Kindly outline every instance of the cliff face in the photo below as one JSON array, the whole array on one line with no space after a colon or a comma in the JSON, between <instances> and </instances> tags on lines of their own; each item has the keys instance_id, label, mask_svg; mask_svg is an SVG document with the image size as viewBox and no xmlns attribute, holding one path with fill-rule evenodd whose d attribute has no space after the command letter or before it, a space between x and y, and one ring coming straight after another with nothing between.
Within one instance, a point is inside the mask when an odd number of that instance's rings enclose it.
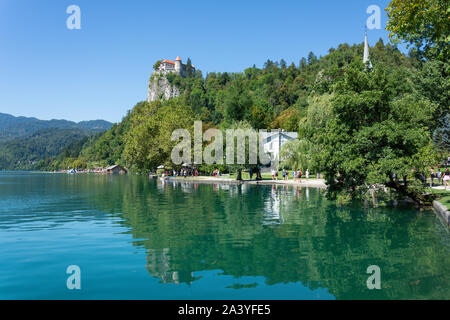
<instances>
[{"instance_id":1,"label":"cliff face","mask_svg":"<svg viewBox=\"0 0 450 320\"><path fill-rule=\"evenodd\" d=\"M149 84L147 97L147 101L149 102L157 100L166 100L175 97L179 96L180 93L178 87L171 85L165 76L165 73L158 71L154 71L150 79Z\"/></svg>"}]
</instances>

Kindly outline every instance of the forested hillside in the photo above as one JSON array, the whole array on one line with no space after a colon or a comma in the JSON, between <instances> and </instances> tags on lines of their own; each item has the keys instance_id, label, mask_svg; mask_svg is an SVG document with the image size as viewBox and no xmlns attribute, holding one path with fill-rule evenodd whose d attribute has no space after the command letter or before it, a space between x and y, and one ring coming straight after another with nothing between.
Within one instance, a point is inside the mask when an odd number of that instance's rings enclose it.
<instances>
[{"instance_id":1,"label":"forested hillside","mask_svg":"<svg viewBox=\"0 0 450 320\"><path fill-rule=\"evenodd\" d=\"M79 129L63 129L51 128L41 130L25 137L9 140L0 144L0 169L14 169L23 170L48 169L51 160L62 152L64 148L70 144L83 139L89 136L88 131Z\"/></svg>"},{"instance_id":2,"label":"forested hillside","mask_svg":"<svg viewBox=\"0 0 450 320\"><path fill-rule=\"evenodd\" d=\"M325 57L318 57L312 52L305 58L289 64L283 60L278 62L267 60L262 68L253 66L240 73L209 73L204 77L199 69L185 78L171 74L167 75L169 82L179 87L182 94L177 98L162 102L156 101L150 105L146 102L139 102L121 122L103 134L87 141L79 154L77 163L83 166L94 167L120 163L138 171L147 171L170 160L170 151L173 144L170 140L171 130L181 127L188 127L196 120L203 120L205 130L210 127L226 128L237 122L258 129L270 129L281 128L291 131L298 131L300 124L306 121L309 106L316 104L317 100L332 94L334 85L343 75L351 63L362 60L363 52L363 44L351 45L343 44L336 48L331 48ZM404 55L391 43L386 44L380 39L371 50L371 58L374 64L381 66L393 77L398 77L406 81L420 63L415 56L409 57ZM52 167L58 166L56 161Z\"/></svg>"},{"instance_id":3,"label":"forested hillside","mask_svg":"<svg viewBox=\"0 0 450 320\"><path fill-rule=\"evenodd\" d=\"M223 129L231 128L280 129L299 132L299 140L286 144L283 148L279 168L298 168L323 173L329 186L329 196L336 197L343 203L354 197L366 197L380 185L386 186L401 196L408 196L419 203L430 203L423 191L422 176L428 174L431 166L437 165L449 152L449 115L450 87L448 77L449 64L435 48L431 51L414 45L408 55L403 54L391 43L386 44L380 39L370 50L371 67L362 63L363 44L353 45L343 44L329 50L327 55L318 57L312 53L296 62L267 60L261 68L252 66L239 73L209 73L204 76L200 70L188 69L186 78L173 74L167 75L168 81L179 88L181 95L168 101L140 102L127 115L123 121L104 133L88 140L75 157L60 157L52 163L52 167L70 164L81 167L90 167L121 164L135 171L144 173L155 170L162 163L168 168L175 168L171 161L171 151L176 143L171 140L171 133L178 128L192 129L194 120L203 120L203 130L213 127ZM238 166L216 165L224 172L245 169ZM208 172L213 168L203 165L199 169ZM412 182L400 183L398 177Z\"/></svg>"},{"instance_id":4,"label":"forested hillside","mask_svg":"<svg viewBox=\"0 0 450 320\"><path fill-rule=\"evenodd\" d=\"M40 169L49 169L55 157L61 154L64 148L72 149L78 144L80 148L86 142L88 137L109 129L112 124L103 120L83 121L78 123L65 120L40 120L35 118L17 117L7 114L0 113L0 170L9 169L31 170ZM67 155L62 155L59 157L64 157Z\"/></svg>"},{"instance_id":5,"label":"forested hillside","mask_svg":"<svg viewBox=\"0 0 450 320\"><path fill-rule=\"evenodd\" d=\"M109 129L112 125L112 123L102 120L82 121L78 123L66 120L41 120L29 117L16 117L8 114L0 113L0 143L9 140L24 137L32 134L40 130L52 128L55 129L78 129L96 132L101 132Z\"/></svg>"}]
</instances>

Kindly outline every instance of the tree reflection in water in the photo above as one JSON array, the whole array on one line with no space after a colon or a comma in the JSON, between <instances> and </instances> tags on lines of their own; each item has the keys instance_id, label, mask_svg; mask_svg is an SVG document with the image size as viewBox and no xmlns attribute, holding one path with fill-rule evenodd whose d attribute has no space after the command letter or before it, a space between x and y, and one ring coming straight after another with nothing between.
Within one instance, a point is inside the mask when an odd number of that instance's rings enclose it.
<instances>
[{"instance_id":1,"label":"tree reflection in water","mask_svg":"<svg viewBox=\"0 0 450 320\"><path fill-rule=\"evenodd\" d=\"M146 268L151 275L160 279L164 283L191 283L201 278L194 275L198 271L219 270L221 274L240 278L246 276L263 276L267 285L282 283L299 283L312 289L325 288L338 299L379 299L450 298L450 279L448 274L450 242L447 229L441 225L432 212L421 212L408 208L363 209L359 204L341 210L323 196L323 190L302 187L238 185L156 181L137 176L125 177L114 177L114 182L103 179L91 179L91 197L95 205L120 217L122 226L127 227L134 240L133 245L147 249ZM382 273L382 290L369 291L366 286L367 267L374 264L380 266Z\"/></svg>"}]
</instances>

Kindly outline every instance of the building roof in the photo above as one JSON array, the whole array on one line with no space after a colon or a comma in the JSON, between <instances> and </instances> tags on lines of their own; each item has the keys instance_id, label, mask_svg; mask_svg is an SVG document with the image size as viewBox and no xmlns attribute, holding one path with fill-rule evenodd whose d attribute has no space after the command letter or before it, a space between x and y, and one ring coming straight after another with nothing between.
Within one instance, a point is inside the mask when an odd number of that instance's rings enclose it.
<instances>
[{"instance_id":1,"label":"building roof","mask_svg":"<svg viewBox=\"0 0 450 320\"><path fill-rule=\"evenodd\" d=\"M277 131L262 132L264 133L262 135L264 140L265 140L270 137L273 138L274 138L280 135L291 139L297 139L298 137L298 133L296 132L291 132L281 131L281 132L277 130Z\"/></svg>"},{"instance_id":2,"label":"building roof","mask_svg":"<svg viewBox=\"0 0 450 320\"><path fill-rule=\"evenodd\" d=\"M176 61L181 61L181 59L178 55L175 60Z\"/></svg>"},{"instance_id":3,"label":"building roof","mask_svg":"<svg viewBox=\"0 0 450 320\"><path fill-rule=\"evenodd\" d=\"M160 63L163 63L176 64L172 61L168 60L164 60Z\"/></svg>"},{"instance_id":4,"label":"building roof","mask_svg":"<svg viewBox=\"0 0 450 320\"><path fill-rule=\"evenodd\" d=\"M111 170L116 168L117 167L125 170L127 169L122 166L118 165L113 165L105 169L107 170Z\"/></svg>"}]
</instances>

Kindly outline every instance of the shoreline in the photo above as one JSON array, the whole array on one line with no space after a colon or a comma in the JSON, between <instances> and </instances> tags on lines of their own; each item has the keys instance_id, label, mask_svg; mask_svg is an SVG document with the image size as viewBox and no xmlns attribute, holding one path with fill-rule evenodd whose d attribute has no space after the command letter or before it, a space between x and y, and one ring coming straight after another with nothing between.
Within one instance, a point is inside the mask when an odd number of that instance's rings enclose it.
<instances>
[{"instance_id":1,"label":"shoreline","mask_svg":"<svg viewBox=\"0 0 450 320\"><path fill-rule=\"evenodd\" d=\"M229 178L220 178L204 176L198 177L172 177L168 176L164 181L181 182L181 181L197 183L205 183L210 184L219 183L241 185L239 184L262 185L281 185L320 188L326 190L327 186L324 179L318 179L314 178L308 179L304 179L300 182L291 180L237 180ZM432 204L433 211L450 227L450 211L447 207L437 200L434 200ZM21 172L38 173L66 173L62 171L53 172L51 171L23 171ZM160 177L153 175L149 175L150 178L159 179ZM98 172L82 172L85 173L100 173Z\"/></svg>"},{"instance_id":2,"label":"shoreline","mask_svg":"<svg viewBox=\"0 0 450 320\"><path fill-rule=\"evenodd\" d=\"M444 219L444 220L447 224L447 226L450 226L450 212L447 208L447 207L437 200L434 200L432 205L435 212L440 215L440 217Z\"/></svg>"},{"instance_id":3,"label":"shoreline","mask_svg":"<svg viewBox=\"0 0 450 320\"><path fill-rule=\"evenodd\" d=\"M238 180L227 178L203 177L185 177L187 178L179 177L167 177L164 181L183 181L201 183L216 183L239 184L262 185L282 185L303 186L308 187L327 188L326 184L324 179L304 179L300 182L289 180ZM155 175L153 178L157 178Z\"/></svg>"}]
</instances>

